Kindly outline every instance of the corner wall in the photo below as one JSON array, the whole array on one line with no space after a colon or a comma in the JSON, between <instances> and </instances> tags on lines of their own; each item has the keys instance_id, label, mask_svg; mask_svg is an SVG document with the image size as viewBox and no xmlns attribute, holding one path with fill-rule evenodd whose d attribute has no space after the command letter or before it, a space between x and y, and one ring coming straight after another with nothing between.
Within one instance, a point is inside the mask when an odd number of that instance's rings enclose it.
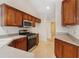
<instances>
[{"instance_id":1,"label":"corner wall","mask_svg":"<svg viewBox=\"0 0 79 59\"><path fill-rule=\"evenodd\" d=\"M79 39L79 25L74 25L76 26L67 26L66 28L68 29L68 33L75 37L75 38Z\"/></svg>"},{"instance_id":2,"label":"corner wall","mask_svg":"<svg viewBox=\"0 0 79 59\"><path fill-rule=\"evenodd\" d=\"M56 32L59 33L63 32L63 33L67 32L67 28L62 26L62 25L61 21L62 23L61 12L62 0L56 0L55 3L56 3L55 10L55 16L56 28Z\"/></svg>"}]
</instances>

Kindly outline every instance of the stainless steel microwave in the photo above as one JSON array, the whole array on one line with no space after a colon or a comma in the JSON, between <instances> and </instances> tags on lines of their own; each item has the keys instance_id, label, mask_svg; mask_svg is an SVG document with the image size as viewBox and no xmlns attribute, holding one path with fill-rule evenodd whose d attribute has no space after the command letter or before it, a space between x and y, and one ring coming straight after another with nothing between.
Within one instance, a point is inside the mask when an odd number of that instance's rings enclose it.
<instances>
[{"instance_id":1,"label":"stainless steel microwave","mask_svg":"<svg viewBox=\"0 0 79 59\"><path fill-rule=\"evenodd\" d=\"M32 27L32 23L31 22L27 20L23 20L23 27L30 28L28 27Z\"/></svg>"}]
</instances>

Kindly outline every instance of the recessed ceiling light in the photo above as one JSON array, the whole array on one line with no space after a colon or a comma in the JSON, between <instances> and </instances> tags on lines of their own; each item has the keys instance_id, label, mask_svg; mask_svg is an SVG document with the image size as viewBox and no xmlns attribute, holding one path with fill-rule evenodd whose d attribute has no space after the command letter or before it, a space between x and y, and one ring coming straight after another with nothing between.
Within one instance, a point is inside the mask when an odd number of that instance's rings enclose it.
<instances>
[{"instance_id":1,"label":"recessed ceiling light","mask_svg":"<svg viewBox=\"0 0 79 59\"><path fill-rule=\"evenodd\" d=\"M50 10L50 7L48 6L45 8L48 10Z\"/></svg>"}]
</instances>

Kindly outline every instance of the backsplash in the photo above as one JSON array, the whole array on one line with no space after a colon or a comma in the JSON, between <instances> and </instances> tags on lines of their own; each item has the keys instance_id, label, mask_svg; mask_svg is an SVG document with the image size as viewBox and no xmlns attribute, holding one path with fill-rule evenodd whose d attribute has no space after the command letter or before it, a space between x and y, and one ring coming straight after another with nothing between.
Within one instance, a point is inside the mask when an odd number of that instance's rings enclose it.
<instances>
[{"instance_id":1,"label":"backsplash","mask_svg":"<svg viewBox=\"0 0 79 59\"><path fill-rule=\"evenodd\" d=\"M75 25L77 26L67 26L68 32L70 34L78 39L79 39L79 25Z\"/></svg>"},{"instance_id":2,"label":"backsplash","mask_svg":"<svg viewBox=\"0 0 79 59\"><path fill-rule=\"evenodd\" d=\"M0 35L5 35L18 33L18 30L20 30L16 27L1 27L0 25Z\"/></svg>"}]
</instances>

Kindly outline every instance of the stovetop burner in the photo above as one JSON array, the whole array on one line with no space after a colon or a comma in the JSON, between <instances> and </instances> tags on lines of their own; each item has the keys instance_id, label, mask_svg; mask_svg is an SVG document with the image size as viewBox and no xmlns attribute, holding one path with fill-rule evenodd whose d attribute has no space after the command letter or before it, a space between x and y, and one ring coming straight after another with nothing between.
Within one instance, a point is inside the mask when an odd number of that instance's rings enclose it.
<instances>
[{"instance_id":1,"label":"stovetop burner","mask_svg":"<svg viewBox=\"0 0 79 59\"><path fill-rule=\"evenodd\" d=\"M25 35L29 36L36 35L35 33L31 33L26 31L20 30L19 33L19 35Z\"/></svg>"}]
</instances>

